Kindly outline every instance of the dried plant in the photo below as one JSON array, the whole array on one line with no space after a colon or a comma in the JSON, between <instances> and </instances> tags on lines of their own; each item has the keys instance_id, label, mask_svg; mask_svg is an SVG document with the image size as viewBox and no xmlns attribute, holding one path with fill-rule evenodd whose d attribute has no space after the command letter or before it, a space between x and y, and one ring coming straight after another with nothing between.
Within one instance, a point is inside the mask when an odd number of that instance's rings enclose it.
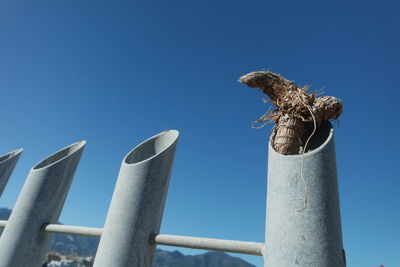
<instances>
[{"instance_id":1,"label":"dried plant","mask_svg":"<svg viewBox=\"0 0 400 267\"><path fill-rule=\"evenodd\" d=\"M255 122L260 123L267 121L266 123L275 122L271 139L272 146L277 152L287 155L299 154L306 151L307 145L313 135L323 123L331 119L336 119L342 114L342 103L338 98L331 96L321 96L321 92L308 93L308 86L302 87L298 87L291 81L278 74L266 70L262 71L251 72L239 78L239 81L252 88L258 88L268 95L270 99L265 101L271 103L276 106L275 110L269 111Z\"/></svg>"}]
</instances>

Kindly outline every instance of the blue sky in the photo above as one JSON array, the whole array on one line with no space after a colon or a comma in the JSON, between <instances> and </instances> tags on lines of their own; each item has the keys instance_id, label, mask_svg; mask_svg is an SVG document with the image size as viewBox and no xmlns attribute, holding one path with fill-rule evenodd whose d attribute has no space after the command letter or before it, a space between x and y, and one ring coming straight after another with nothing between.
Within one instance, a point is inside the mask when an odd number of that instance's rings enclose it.
<instances>
[{"instance_id":1,"label":"blue sky","mask_svg":"<svg viewBox=\"0 0 400 267\"><path fill-rule=\"evenodd\" d=\"M0 5L0 110L2 117L0 155L23 146L24 151L0 202L0 206L12 208L31 167L60 148L82 139L88 142L60 219L65 224L102 227L122 159L134 146L151 136L166 129L178 129L181 134L163 220L161 233L264 242L265 205L268 127L258 130L251 129L250 124L269 108L260 100L264 95L237 82L238 77L253 70L268 69L281 74L301 85L309 84L314 89L324 88L327 94L342 98L344 105L344 113L335 127L344 241L349 266L399 266L400 181L397 169L399 162L399 90L400 4L393 1L219 1L15 1L1 0ZM262 257L242 256L258 266L262 266ZM180 250L186 253L200 253L192 250Z\"/></svg>"}]
</instances>

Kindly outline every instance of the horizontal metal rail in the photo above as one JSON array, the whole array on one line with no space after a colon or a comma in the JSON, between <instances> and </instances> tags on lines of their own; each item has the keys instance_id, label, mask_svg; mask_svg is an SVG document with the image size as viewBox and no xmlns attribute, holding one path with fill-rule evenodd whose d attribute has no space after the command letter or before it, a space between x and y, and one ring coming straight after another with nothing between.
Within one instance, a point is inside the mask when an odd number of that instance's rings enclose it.
<instances>
[{"instance_id":1,"label":"horizontal metal rail","mask_svg":"<svg viewBox=\"0 0 400 267\"><path fill-rule=\"evenodd\" d=\"M69 234L70 234L86 236L93 237L101 237L103 230L102 228L85 227L77 226L73 226L57 224L47 224L42 227L45 231L52 233Z\"/></svg>"},{"instance_id":2,"label":"horizontal metal rail","mask_svg":"<svg viewBox=\"0 0 400 267\"><path fill-rule=\"evenodd\" d=\"M86 227L57 224L46 224L42 226L42 229L46 231L47 232L52 233L69 234L86 236L91 237L101 237L101 236L103 229L101 228ZM7 222L6 220L0 220L0 228L4 228L6 226Z\"/></svg>"},{"instance_id":3,"label":"horizontal metal rail","mask_svg":"<svg viewBox=\"0 0 400 267\"><path fill-rule=\"evenodd\" d=\"M262 251L265 243L248 242L242 241L227 240L208 238L195 237L159 234L152 237L152 242L156 244L181 247L197 249L213 250L220 251L253 255L257 255L262 256Z\"/></svg>"},{"instance_id":4,"label":"horizontal metal rail","mask_svg":"<svg viewBox=\"0 0 400 267\"><path fill-rule=\"evenodd\" d=\"M262 254L264 243L251 242L228 240L210 238L206 238L186 236L169 235L163 234L159 234L151 237L150 242L154 244L189 248L220 251L236 253L262 256ZM102 228L85 227L56 224L47 224L42 227L45 231L52 233L70 234L94 237L101 237L103 230ZM0 228L5 228L7 221L0 221Z\"/></svg>"}]
</instances>

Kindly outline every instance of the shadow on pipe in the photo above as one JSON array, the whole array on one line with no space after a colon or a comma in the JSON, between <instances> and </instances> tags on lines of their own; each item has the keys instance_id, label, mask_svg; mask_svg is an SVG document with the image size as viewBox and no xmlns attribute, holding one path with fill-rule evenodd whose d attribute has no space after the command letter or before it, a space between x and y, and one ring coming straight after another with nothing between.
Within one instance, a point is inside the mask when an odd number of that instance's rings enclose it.
<instances>
[{"instance_id":1,"label":"shadow on pipe","mask_svg":"<svg viewBox=\"0 0 400 267\"><path fill-rule=\"evenodd\" d=\"M50 156L42 161L32 168L27 178L8 221L0 240L0 267L8 267L12 266L21 267L31 267L41 266L46 251L50 245L51 235L42 230L42 226L47 223L57 223L60 214L86 142L80 141L69 146Z\"/></svg>"},{"instance_id":2,"label":"shadow on pipe","mask_svg":"<svg viewBox=\"0 0 400 267\"><path fill-rule=\"evenodd\" d=\"M6 186L10 176L23 150L22 147L21 149L17 149L4 155L0 157L0 198Z\"/></svg>"},{"instance_id":3,"label":"shadow on pipe","mask_svg":"<svg viewBox=\"0 0 400 267\"><path fill-rule=\"evenodd\" d=\"M160 228L175 151L179 133L174 130L169 130L152 137L134 148L123 160L107 216L94 263L94 267L105 267L116 266L120 267L135 266L147 267L151 265L156 246L149 242L151 235L158 233Z\"/></svg>"}]
</instances>

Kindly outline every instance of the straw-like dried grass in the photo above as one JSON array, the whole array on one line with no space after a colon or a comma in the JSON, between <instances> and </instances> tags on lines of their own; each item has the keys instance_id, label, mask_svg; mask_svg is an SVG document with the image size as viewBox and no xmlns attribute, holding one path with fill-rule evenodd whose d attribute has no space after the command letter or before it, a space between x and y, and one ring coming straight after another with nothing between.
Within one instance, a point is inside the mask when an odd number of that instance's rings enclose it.
<instances>
[{"instance_id":1,"label":"straw-like dried grass","mask_svg":"<svg viewBox=\"0 0 400 267\"><path fill-rule=\"evenodd\" d=\"M301 88L296 86L293 81L290 81L278 74L266 70L262 71L251 72L239 78L239 81L252 88L258 88L268 95L271 103L276 106L276 109L268 112L255 122L260 123L267 121L276 123L273 129L272 140L272 147L278 152L286 155L295 154L299 154L306 149L308 141L318 128L326 121L332 119L336 119L342 114L342 103L338 98L331 96L322 96L321 98L319 93L309 93L307 86Z\"/></svg>"}]
</instances>

